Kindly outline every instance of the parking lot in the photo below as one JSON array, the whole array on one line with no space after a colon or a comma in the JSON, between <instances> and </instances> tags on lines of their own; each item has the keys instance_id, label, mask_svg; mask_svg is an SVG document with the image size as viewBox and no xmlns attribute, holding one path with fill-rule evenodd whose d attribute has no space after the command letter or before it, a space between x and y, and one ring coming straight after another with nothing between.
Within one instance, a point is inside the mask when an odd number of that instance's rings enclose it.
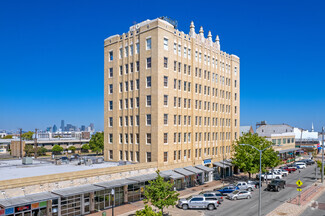
<instances>
[{"instance_id":1,"label":"parking lot","mask_svg":"<svg viewBox=\"0 0 325 216\"><path fill-rule=\"evenodd\" d=\"M278 192L265 191L266 185L267 184L263 183L262 192L262 215L266 215L283 203L292 197L298 195L297 189L296 182L299 178L303 183L302 189L310 185L315 182L315 169L316 165L309 165L306 169L302 169L300 173L297 169L297 171L288 175L288 176L283 178L286 182L286 188ZM215 215L242 215L249 216L258 215L258 202L259 196L258 189L255 189L252 193L252 198L239 200L234 201L225 199L220 206L216 209L211 211L202 209L203 210L184 210L178 208L172 211L177 215L187 215L192 213L195 214L202 213L200 214L210 216ZM320 175L317 176L320 177Z\"/></svg>"}]
</instances>

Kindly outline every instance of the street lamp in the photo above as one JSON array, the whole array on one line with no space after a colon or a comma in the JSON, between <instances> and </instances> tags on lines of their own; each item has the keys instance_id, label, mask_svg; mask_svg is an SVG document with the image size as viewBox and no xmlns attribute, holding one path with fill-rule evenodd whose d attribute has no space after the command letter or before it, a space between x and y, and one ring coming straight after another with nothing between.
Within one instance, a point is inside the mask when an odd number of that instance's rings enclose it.
<instances>
[{"instance_id":1,"label":"street lamp","mask_svg":"<svg viewBox=\"0 0 325 216\"><path fill-rule=\"evenodd\" d=\"M259 151L260 155L260 165L259 180L259 206L258 215L261 216L261 160L262 152L267 149L271 147L272 146L269 146L265 148L262 150L260 150L253 146L249 144L238 144L244 146L249 146L253 148L258 151Z\"/></svg>"},{"instance_id":2,"label":"street lamp","mask_svg":"<svg viewBox=\"0 0 325 216\"><path fill-rule=\"evenodd\" d=\"M113 197L112 210L112 216L114 216L114 208L115 200L115 195L114 197L115 193L114 187L111 191L112 199Z\"/></svg>"}]
</instances>

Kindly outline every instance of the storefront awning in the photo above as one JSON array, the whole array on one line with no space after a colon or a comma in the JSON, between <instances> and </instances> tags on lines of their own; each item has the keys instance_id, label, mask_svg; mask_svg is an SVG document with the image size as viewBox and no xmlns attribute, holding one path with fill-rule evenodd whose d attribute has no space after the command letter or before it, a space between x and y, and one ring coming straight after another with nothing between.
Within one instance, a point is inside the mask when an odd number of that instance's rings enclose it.
<instances>
[{"instance_id":1,"label":"storefront awning","mask_svg":"<svg viewBox=\"0 0 325 216\"><path fill-rule=\"evenodd\" d=\"M209 167L203 166L205 165L199 165L195 166L195 167L202 170L206 172L210 172L214 171L214 169Z\"/></svg>"},{"instance_id":2,"label":"storefront awning","mask_svg":"<svg viewBox=\"0 0 325 216\"><path fill-rule=\"evenodd\" d=\"M0 202L0 206L4 208L7 208L12 207L25 205L34 203L39 202L55 199L59 198L60 197L56 195L49 192L44 192L40 193L32 194L20 197L17 197L5 199L1 199Z\"/></svg>"},{"instance_id":3,"label":"storefront awning","mask_svg":"<svg viewBox=\"0 0 325 216\"><path fill-rule=\"evenodd\" d=\"M195 175L195 173L189 171L183 168L177 168L175 169L174 170L174 171L185 176L188 176Z\"/></svg>"},{"instance_id":4,"label":"storefront awning","mask_svg":"<svg viewBox=\"0 0 325 216\"><path fill-rule=\"evenodd\" d=\"M137 181L129 179L119 179L117 180L113 180L105 182L104 182L93 184L97 186L104 187L106 189L110 189L112 188L119 187L127 185L139 183Z\"/></svg>"},{"instance_id":5,"label":"storefront awning","mask_svg":"<svg viewBox=\"0 0 325 216\"><path fill-rule=\"evenodd\" d=\"M297 151L301 149L302 148L291 148L293 149L280 150L279 153L284 153Z\"/></svg>"},{"instance_id":6,"label":"storefront awning","mask_svg":"<svg viewBox=\"0 0 325 216\"><path fill-rule=\"evenodd\" d=\"M155 173L150 173L152 174L148 174L136 176L128 178L126 179L139 182L143 182L150 181L156 179L158 175ZM163 178L167 178L170 176L166 175L165 175L161 173L160 174Z\"/></svg>"},{"instance_id":7,"label":"storefront awning","mask_svg":"<svg viewBox=\"0 0 325 216\"><path fill-rule=\"evenodd\" d=\"M217 162L212 163L216 166L223 168L228 168L229 166L223 163Z\"/></svg>"},{"instance_id":8,"label":"storefront awning","mask_svg":"<svg viewBox=\"0 0 325 216\"><path fill-rule=\"evenodd\" d=\"M171 170L165 170L167 171L162 171L161 174L166 175L168 175L170 178L175 179L179 179L184 178L184 176Z\"/></svg>"},{"instance_id":9,"label":"storefront awning","mask_svg":"<svg viewBox=\"0 0 325 216\"><path fill-rule=\"evenodd\" d=\"M199 174L205 172L192 166L187 166L189 167L184 167L184 169L192 172L196 174Z\"/></svg>"},{"instance_id":10,"label":"storefront awning","mask_svg":"<svg viewBox=\"0 0 325 216\"><path fill-rule=\"evenodd\" d=\"M231 167L232 166L234 165L230 162L225 160L224 161L220 161L221 163Z\"/></svg>"},{"instance_id":11,"label":"storefront awning","mask_svg":"<svg viewBox=\"0 0 325 216\"><path fill-rule=\"evenodd\" d=\"M89 184L90 185L86 185L75 187L65 188L52 191L53 193L63 197L65 197L82 194L89 193L91 192L103 190L103 188L101 187Z\"/></svg>"}]
</instances>

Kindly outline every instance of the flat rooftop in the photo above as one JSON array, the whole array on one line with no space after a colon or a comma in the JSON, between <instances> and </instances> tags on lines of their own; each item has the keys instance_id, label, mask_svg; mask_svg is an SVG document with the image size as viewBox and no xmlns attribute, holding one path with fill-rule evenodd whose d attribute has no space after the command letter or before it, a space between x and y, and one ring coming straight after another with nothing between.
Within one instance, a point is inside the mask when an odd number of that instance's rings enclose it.
<instances>
[{"instance_id":1,"label":"flat rooftop","mask_svg":"<svg viewBox=\"0 0 325 216\"><path fill-rule=\"evenodd\" d=\"M50 161L34 159L32 165L23 165L21 160L16 159L14 160L0 160L0 173L4 174L0 176L0 181L4 180L8 180L20 178L31 177L45 175L55 174L62 173L79 171L110 167L118 166L120 164L116 162L104 162L100 164L84 165L78 165L78 161L73 161L68 164L56 165Z\"/></svg>"}]
</instances>

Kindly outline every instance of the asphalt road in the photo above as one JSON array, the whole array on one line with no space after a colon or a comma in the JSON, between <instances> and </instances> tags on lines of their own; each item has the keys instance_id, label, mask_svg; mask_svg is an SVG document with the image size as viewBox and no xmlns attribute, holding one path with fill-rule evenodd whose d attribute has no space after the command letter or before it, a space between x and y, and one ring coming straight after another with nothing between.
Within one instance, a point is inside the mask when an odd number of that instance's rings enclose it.
<instances>
[{"instance_id":1,"label":"asphalt road","mask_svg":"<svg viewBox=\"0 0 325 216\"><path fill-rule=\"evenodd\" d=\"M315 169L316 165L311 165L306 168L299 173L297 170L294 174L293 172L283 179L286 180L287 187L279 192L274 192L264 191L266 185L264 182L262 189L262 215L266 215L272 211L280 205L292 197L298 194L296 187L296 181L300 178L303 183L303 188L315 182ZM226 199L217 210L209 211L204 209L204 214L207 216L217 215L224 216L240 215L243 216L253 216L258 215L258 206L259 194L257 189L252 192L252 198L250 199L231 201ZM325 204L325 196L323 196L323 201ZM315 214L316 216L321 214Z\"/></svg>"}]
</instances>

